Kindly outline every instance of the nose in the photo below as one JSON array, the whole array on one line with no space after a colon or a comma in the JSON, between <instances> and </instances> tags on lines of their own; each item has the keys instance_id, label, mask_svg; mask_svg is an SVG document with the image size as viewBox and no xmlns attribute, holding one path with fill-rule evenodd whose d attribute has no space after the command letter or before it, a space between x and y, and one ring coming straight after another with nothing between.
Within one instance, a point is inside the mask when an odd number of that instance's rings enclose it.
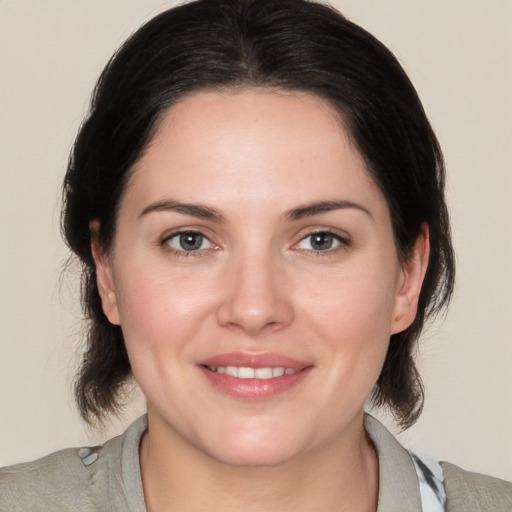
<instances>
[{"instance_id":1,"label":"nose","mask_svg":"<svg viewBox=\"0 0 512 512\"><path fill-rule=\"evenodd\" d=\"M222 326L239 329L248 335L254 337L264 332L279 330L293 322L294 312L290 291L287 285L285 274L277 262L272 261L272 257L259 254L250 254L246 253L235 258L227 264L222 284L222 299L217 310L217 320Z\"/></svg>"}]
</instances>

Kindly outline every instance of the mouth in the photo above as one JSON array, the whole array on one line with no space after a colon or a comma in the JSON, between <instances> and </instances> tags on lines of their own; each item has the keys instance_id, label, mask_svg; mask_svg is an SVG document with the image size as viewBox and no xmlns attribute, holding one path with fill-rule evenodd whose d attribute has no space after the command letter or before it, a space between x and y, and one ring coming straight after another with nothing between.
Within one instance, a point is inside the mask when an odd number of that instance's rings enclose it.
<instances>
[{"instance_id":1,"label":"mouth","mask_svg":"<svg viewBox=\"0 0 512 512\"><path fill-rule=\"evenodd\" d=\"M255 354L233 353L215 356L198 364L203 374L214 389L239 400L256 401L268 400L292 390L304 381L312 369L314 365L276 354Z\"/></svg>"},{"instance_id":2,"label":"mouth","mask_svg":"<svg viewBox=\"0 0 512 512\"><path fill-rule=\"evenodd\" d=\"M300 370L292 368L278 367L266 367L260 368L229 366L218 366L204 365L208 370L215 373L228 375L228 376L240 379L257 379L266 380L281 377L284 375L292 375L298 373Z\"/></svg>"}]
</instances>

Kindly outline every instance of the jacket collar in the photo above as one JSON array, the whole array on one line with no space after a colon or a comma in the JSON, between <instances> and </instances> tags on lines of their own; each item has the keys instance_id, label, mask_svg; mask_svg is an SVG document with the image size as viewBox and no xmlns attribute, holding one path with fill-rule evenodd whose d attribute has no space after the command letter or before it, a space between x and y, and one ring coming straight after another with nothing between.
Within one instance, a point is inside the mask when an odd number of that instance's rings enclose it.
<instances>
[{"instance_id":1,"label":"jacket collar","mask_svg":"<svg viewBox=\"0 0 512 512\"><path fill-rule=\"evenodd\" d=\"M414 464L409 453L377 419L365 413L364 425L377 452L379 463L379 484L378 507L377 512L422 512L419 484ZM147 427L147 416L142 416L125 432L122 453L122 477L129 504L129 510L145 510L139 461L138 450L141 437Z\"/></svg>"},{"instance_id":2,"label":"jacket collar","mask_svg":"<svg viewBox=\"0 0 512 512\"><path fill-rule=\"evenodd\" d=\"M379 491L377 512L421 512L422 510L418 479L413 462L409 453L377 419L365 413L364 426L376 449L379 461Z\"/></svg>"}]
</instances>

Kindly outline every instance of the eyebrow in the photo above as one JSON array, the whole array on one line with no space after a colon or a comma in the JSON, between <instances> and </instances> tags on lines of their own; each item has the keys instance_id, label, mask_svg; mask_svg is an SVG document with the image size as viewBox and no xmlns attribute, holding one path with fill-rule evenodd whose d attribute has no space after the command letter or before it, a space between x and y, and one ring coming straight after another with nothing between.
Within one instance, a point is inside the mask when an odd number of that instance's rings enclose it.
<instances>
[{"instance_id":1,"label":"eyebrow","mask_svg":"<svg viewBox=\"0 0 512 512\"><path fill-rule=\"evenodd\" d=\"M209 206L195 203L185 203L174 200L163 200L152 203L143 209L138 218L153 212L164 211L173 211L182 214L209 220L218 223L223 223L227 220L219 211ZM298 220L309 217L332 211L346 209L355 209L367 214L373 221L373 216L369 210L361 205L351 201L341 200L328 200L324 201L318 201L294 208L285 213L284 220Z\"/></svg>"},{"instance_id":2,"label":"eyebrow","mask_svg":"<svg viewBox=\"0 0 512 512\"><path fill-rule=\"evenodd\" d=\"M225 222L225 217L217 210L208 206L194 203L185 203L172 200L161 200L153 203L144 208L139 217L140 218L152 212L165 211L174 211L178 213L213 221L217 223L221 223Z\"/></svg>"},{"instance_id":3,"label":"eyebrow","mask_svg":"<svg viewBox=\"0 0 512 512\"><path fill-rule=\"evenodd\" d=\"M285 215L285 219L294 220L299 220L305 218L332 211L346 209L355 209L364 213L374 220L373 216L369 210L360 204L351 201L339 200L328 200L326 201L319 201L311 203L289 210Z\"/></svg>"}]
</instances>

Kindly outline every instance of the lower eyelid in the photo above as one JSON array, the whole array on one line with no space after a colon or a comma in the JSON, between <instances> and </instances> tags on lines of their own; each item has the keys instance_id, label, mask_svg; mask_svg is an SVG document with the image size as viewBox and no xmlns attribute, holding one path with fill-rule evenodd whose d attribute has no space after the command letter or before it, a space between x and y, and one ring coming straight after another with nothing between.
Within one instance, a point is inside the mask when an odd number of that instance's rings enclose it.
<instances>
[{"instance_id":1,"label":"lower eyelid","mask_svg":"<svg viewBox=\"0 0 512 512\"><path fill-rule=\"evenodd\" d=\"M336 247L330 250L335 249L339 244L346 247L350 246L351 242L349 238L345 236L343 236L338 233L327 230L318 230L303 234L298 242L293 245L297 246L302 242L315 235L320 234L330 235L337 243ZM328 250L324 251L328 253Z\"/></svg>"},{"instance_id":2,"label":"lower eyelid","mask_svg":"<svg viewBox=\"0 0 512 512\"><path fill-rule=\"evenodd\" d=\"M184 229L164 235L159 241L159 245L164 246L170 251L179 256L198 256L207 251L214 250L219 248L209 237L199 230L189 229ZM293 244L292 248L294 247L300 250L318 253L335 253L338 249L342 250L351 246L352 242L349 237L333 231L320 229L303 233L299 241ZM180 235L191 234L200 235L209 246L194 250L188 250L173 246L170 242L174 239L178 239ZM310 237L316 234L323 234L332 236L334 240L334 246L323 250L311 248L301 248L297 246Z\"/></svg>"},{"instance_id":3,"label":"lower eyelid","mask_svg":"<svg viewBox=\"0 0 512 512\"><path fill-rule=\"evenodd\" d=\"M210 238L203 233L199 231L191 229L185 229L183 230L177 231L162 237L160 241L160 245L166 246L177 253L186 253L190 254L195 253L200 253L203 251L216 247L214 243L210 239ZM192 251L188 251L182 248L175 247L170 243L174 240L178 240L181 235L185 235L187 234L192 234L197 235L202 237L203 241L207 242L209 246Z\"/></svg>"}]
</instances>

